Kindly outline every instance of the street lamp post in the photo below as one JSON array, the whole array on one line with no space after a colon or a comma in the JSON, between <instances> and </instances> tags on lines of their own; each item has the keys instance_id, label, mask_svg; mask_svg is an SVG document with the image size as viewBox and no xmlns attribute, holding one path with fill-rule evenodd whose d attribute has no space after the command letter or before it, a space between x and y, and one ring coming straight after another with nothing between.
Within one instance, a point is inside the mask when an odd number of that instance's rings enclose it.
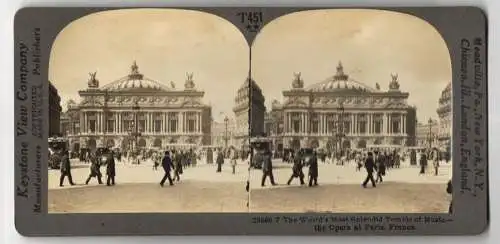
<instances>
[{"instance_id":1,"label":"street lamp post","mask_svg":"<svg viewBox=\"0 0 500 244\"><path fill-rule=\"evenodd\" d=\"M431 118L430 117L428 121L429 127L429 139L428 137L429 143L429 148L432 148L432 136L433 138L432 131L432 122L433 122Z\"/></svg>"},{"instance_id":2,"label":"street lamp post","mask_svg":"<svg viewBox=\"0 0 500 244\"><path fill-rule=\"evenodd\" d=\"M337 135L339 143L339 148L338 152L342 157L342 139L344 135L344 113L345 108L344 110L343 102L340 102L340 104L338 108L337 109L339 112L338 122L337 131Z\"/></svg>"},{"instance_id":3,"label":"street lamp post","mask_svg":"<svg viewBox=\"0 0 500 244\"><path fill-rule=\"evenodd\" d=\"M226 115L224 119L225 127L225 131L224 135L225 147L227 150L228 146L228 124L229 120L227 116Z\"/></svg>"},{"instance_id":4,"label":"street lamp post","mask_svg":"<svg viewBox=\"0 0 500 244\"><path fill-rule=\"evenodd\" d=\"M134 112L134 120L133 122L129 133L134 139L133 151L136 152L138 147L137 148L138 141L138 137L142 136L141 135L141 132L139 131L138 120L138 112L140 109L137 100L132 108L132 109Z\"/></svg>"}]
</instances>

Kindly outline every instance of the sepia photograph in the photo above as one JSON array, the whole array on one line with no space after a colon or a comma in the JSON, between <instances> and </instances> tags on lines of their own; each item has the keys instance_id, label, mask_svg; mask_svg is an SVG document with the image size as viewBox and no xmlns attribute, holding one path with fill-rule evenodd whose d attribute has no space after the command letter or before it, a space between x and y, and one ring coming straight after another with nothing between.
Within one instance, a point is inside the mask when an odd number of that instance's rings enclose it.
<instances>
[{"instance_id":1,"label":"sepia photograph","mask_svg":"<svg viewBox=\"0 0 500 244\"><path fill-rule=\"evenodd\" d=\"M132 9L105 11L91 14L73 21L60 32L52 46L49 65L50 109L48 203L49 213L130 213L153 212L248 212L247 182L249 175L248 167L250 156L248 113L249 109L249 47L241 32L231 23L217 16L197 11L168 9Z\"/></svg>"},{"instance_id":2,"label":"sepia photograph","mask_svg":"<svg viewBox=\"0 0 500 244\"><path fill-rule=\"evenodd\" d=\"M383 10L338 9L303 11L282 16L265 25L255 39L251 47L252 109L251 118L252 137L250 142L252 151L250 185L250 212L289 212L294 213L317 212L340 213L452 213L452 185L451 134L452 130L451 85L452 73L450 55L445 42L437 30L425 20L411 15Z\"/></svg>"}]
</instances>

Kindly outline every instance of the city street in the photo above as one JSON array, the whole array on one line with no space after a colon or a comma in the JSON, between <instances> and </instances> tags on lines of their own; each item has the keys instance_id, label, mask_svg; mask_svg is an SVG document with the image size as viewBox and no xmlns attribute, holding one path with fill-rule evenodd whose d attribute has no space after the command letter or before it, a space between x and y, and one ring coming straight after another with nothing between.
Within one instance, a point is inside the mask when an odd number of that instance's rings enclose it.
<instances>
[{"instance_id":1,"label":"city street","mask_svg":"<svg viewBox=\"0 0 500 244\"><path fill-rule=\"evenodd\" d=\"M400 169L389 169L382 184L378 184L376 188L371 188L370 183L365 190L361 185L366 175L364 168L357 172L353 164L342 166L330 164L319 163L319 175L318 180L319 186L315 187L300 186L298 178L294 179L289 187L286 183L292 173L291 164L280 163L278 159L273 161L274 175L277 186L272 186L267 179L265 188L260 186L262 170L251 170L251 194L250 211L255 212L359 212L388 213L393 212L416 213L447 212L451 197L446 192L446 183L451 177L451 164L441 164L439 175L435 176L430 171L425 175L419 175L419 167L411 166L403 162ZM306 184L308 170L305 166L304 171Z\"/></svg>"},{"instance_id":2,"label":"city street","mask_svg":"<svg viewBox=\"0 0 500 244\"><path fill-rule=\"evenodd\" d=\"M158 166L158 171L154 171L150 160L140 165L133 165L122 162L116 162L116 184L113 188L105 185L98 185L97 179L93 178L88 185L84 184L89 172L89 164L84 164L72 159L72 172L73 180L78 185L70 186L66 179L63 187L59 187L59 170L49 170L49 212L94 213L154 212L247 212L248 195L245 189L248 176L248 171L246 163L240 162L234 176L228 161L222 166L223 173L216 173L216 164L209 165L200 163L195 167L185 169L180 182L175 182L175 186L169 186L167 182L163 188L158 185L164 173L162 168ZM105 175L105 167L101 167L101 172Z\"/></svg>"},{"instance_id":3,"label":"city street","mask_svg":"<svg viewBox=\"0 0 500 244\"><path fill-rule=\"evenodd\" d=\"M285 185L291 173L291 164L282 163L278 160L274 160L274 174L277 186L271 186L268 180L265 187L260 186L262 170L253 169L250 174L251 191L249 196L245 190L246 182L249 176L246 162L239 162L234 176L228 161L224 164L222 173L216 174L216 164L207 165L201 162L195 167L185 169L180 181L173 186L160 187L159 182L164 174L161 166L155 172L150 161L137 165L121 162L116 164L117 171L116 186L98 185L95 178L87 185L83 184L89 173L89 165L72 160L72 173L76 186L70 186L66 180L64 187L59 187L59 170L49 170L49 212L95 213L142 212L316 212L369 212L378 213L397 212L412 213L447 212L451 198L445 191L447 181L451 178L451 164L442 163L438 177L429 171L426 175L418 175L419 168L403 162L400 169L389 169L383 183L374 188L369 185L367 189L362 188L361 184L366 174L364 170L356 171L353 164L342 166L331 164L319 163L318 187L299 186L299 179L293 179L291 186ZM308 170L305 166L304 171L306 182ZM250 204L249 209L246 204L250 196ZM100 171L105 174L104 166Z\"/></svg>"}]
</instances>

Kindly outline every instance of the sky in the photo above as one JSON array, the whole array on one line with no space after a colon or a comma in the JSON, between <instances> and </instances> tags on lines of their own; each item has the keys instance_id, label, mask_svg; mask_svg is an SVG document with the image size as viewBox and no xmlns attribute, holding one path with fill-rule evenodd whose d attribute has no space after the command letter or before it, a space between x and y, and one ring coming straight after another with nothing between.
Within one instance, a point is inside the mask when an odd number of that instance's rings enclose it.
<instances>
[{"instance_id":1,"label":"sky","mask_svg":"<svg viewBox=\"0 0 500 244\"><path fill-rule=\"evenodd\" d=\"M374 88L378 82L383 90L388 90L391 79L391 73L397 73L401 90L409 93L408 104L417 106L417 120L426 121L430 118L437 119L438 100L442 91L451 80L451 63L448 48L440 35L428 22L413 16L394 12L375 10L316 10L294 13L283 16L265 25L254 41L252 48L252 76L263 91L266 101L266 105L269 109L273 100L283 101L282 90L291 88L294 72L301 72L305 87L324 81L335 73L338 62L342 61L346 73L352 78Z\"/></svg>"},{"instance_id":2,"label":"sky","mask_svg":"<svg viewBox=\"0 0 500 244\"><path fill-rule=\"evenodd\" d=\"M69 99L79 100L78 91L86 88L90 72L98 72L96 77L100 82L101 87L129 74L132 63L136 60L140 72L146 77L168 85L173 81L177 88L183 88L187 72L192 72L197 89L205 91L204 102L212 105L212 112L216 121L220 121L226 115L233 116L234 98L239 87L243 84L249 73L248 44L239 30L230 23L214 15L194 11L155 9L141 9L137 10L122 10L108 11L89 15L74 21L64 28L57 37L52 47L49 68L49 79L58 90L64 110Z\"/></svg>"}]
</instances>

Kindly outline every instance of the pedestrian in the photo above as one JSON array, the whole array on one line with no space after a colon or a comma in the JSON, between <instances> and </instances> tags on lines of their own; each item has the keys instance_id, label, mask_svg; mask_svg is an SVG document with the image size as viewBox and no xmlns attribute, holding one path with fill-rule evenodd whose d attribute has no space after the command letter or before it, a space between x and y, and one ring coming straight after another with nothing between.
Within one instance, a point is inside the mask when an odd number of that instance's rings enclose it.
<instances>
[{"instance_id":1,"label":"pedestrian","mask_svg":"<svg viewBox=\"0 0 500 244\"><path fill-rule=\"evenodd\" d=\"M237 157L236 150L233 148L231 148L230 155L230 161L231 159L230 163L232 168L232 174L235 174L235 170L237 162L236 161Z\"/></svg>"},{"instance_id":2,"label":"pedestrian","mask_svg":"<svg viewBox=\"0 0 500 244\"><path fill-rule=\"evenodd\" d=\"M383 181L383 176L385 176L387 167L385 162L386 162L385 158L382 154L381 156L376 150L375 155L375 163L377 170L377 174L376 183L382 183Z\"/></svg>"},{"instance_id":3,"label":"pedestrian","mask_svg":"<svg viewBox=\"0 0 500 244\"><path fill-rule=\"evenodd\" d=\"M361 153L357 154L356 159L355 159L357 164L356 171L360 171L363 166L363 158L361 154L359 154Z\"/></svg>"},{"instance_id":4,"label":"pedestrian","mask_svg":"<svg viewBox=\"0 0 500 244\"><path fill-rule=\"evenodd\" d=\"M161 187L163 187L166 180L168 179L169 183L172 187L173 184L174 186L172 178L170 174L171 170L174 166L171 159L169 151L165 151L164 156L162 160L162 166L164 170L164 174L165 173L160 183Z\"/></svg>"},{"instance_id":5,"label":"pedestrian","mask_svg":"<svg viewBox=\"0 0 500 244\"><path fill-rule=\"evenodd\" d=\"M153 156L154 163L153 170L157 171L158 167L160 163L160 158L161 160L159 153L155 152Z\"/></svg>"},{"instance_id":6,"label":"pedestrian","mask_svg":"<svg viewBox=\"0 0 500 244\"><path fill-rule=\"evenodd\" d=\"M297 152L295 157L294 158L294 162L292 169L292 174L287 183L289 186L294 178L299 178L300 182L300 185L304 185L305 184L304 180L303 167L302 157L300 156L298 152Z\"/></svg>"},{"instance_id":7,"label":"pedestrian","mask_svg":"<svg viewBox=\"0 0 500 244\"><path fill-rule=\"evenodd\" d=\"M213 152L211 148L208 148L206 152L206 158L207 164L212 164L213 162Z\"/></svg>"},{"instance_id":8,"label":"pedestrian","mask_svg":"<svg viewBox=\"0 0 500 244\"><path fill-rule=\"evenodd\" d=\"M413 149L410 154L410 164L412 165L416 165L417 163L417 156L415 150Z\"/></svg>"},{"instance_id":9,"label":"pedestrian","mask_svg":"<svg viewBox=\"0 0 500 244\"><path fill-rule=\"evenodd\" d=\"M102 179L102 175L100 171L100 165L101 167L100 161L95 154L96 153L91 153L93 154L89 156L91 164L90 167L90 173L85 183L87 185L90 181L90 179L96 177L98 181L98 184L103 184Z\"/></svg>"},{"instance_id":10,"label":"pedestrian","mask_svg":"<svg viewBox=\"0 0 500 244\"><path fill-rule=\"evenodd\" d=\"M373 175L374 170L376 170L376 166L374 161L372 152L368 152L368 156L365 162L365 167L367 174L366 178L363 183L362 185L365 189L368 182L369 181L371 181L373 187L376 187L376 185Z\"/></svg>"},{"instance_id":11,"label":"pedestrian","mask_svg":"<svg viewBox=\"0 0 500 244\"><path fill-rule=\"evenodd\" d=\"M420 159L420 173L419 173L420 175L425 174L425 170L427 166L427 155L424 153L422 153Z\"/></svg>"},{"instance_id":12,"label":"pedestrian","mask_svg":"<svg viewBox=\"0 0 500 244\"><path fill-rule=\"evenodd\" d=\"M180 181L180 175L183 174L183 156L181 152L178 152L175 156L173 160L174 172L174 180L179 181Z\"/></svg>"},{"instance_id":13,"label":"pedestrian","mask_svg":"<svg viewBox=\"0 0 500 244\"><path fill-rule=\"evenodd\" d=\"M71 185L75 185L72 179L71 170L71 165L69 157L69 152L67 151L65 151L61 159L60 166L60 187L63 187L64 178L67 177L70 184Z\"/></svg>"},{"instance_id":14,"label":"pedestrian","mask_svg":"<svg viewBox=\"0 0 500 244\"><path fill-rule=\"evenodd\" d=\"M106 155L106 168L107 182L107 186L115 185L115 177L116 173L114 156L112 152L107 152Z\"/></svg>"},{"instance_id":15,"label":"pedestrian","mask_svg":"<svg viewBox=\"0 0 500 244\"><path fill-rule=\"evenodd\" d=\"M261 186L264 187L266 178L269 177L272 185L274 186L277 185L274 180L273 172L272 159L270 154L268 151L264 151L263 154L264 154L262 158L263 162L262 168L263 172L262 180L261 182Z\"/></svg>"},{"instance_id":16,"label":"pedestrian","mask_svg":"<svg viewBox=\"0 0 500 244\"><path fill-rule=\"evenodd\" d=\"M446 192L451 195L453 191L452 181L450 179L447 184ZM451 214L452 214L453 210L452 206L453 200L451 200L449 205L449 209L448 213Z\"/></svg>"},{"instance_id":17,"label":"pedestrian","mask_svg":"<svg viewBox=\"0 0 500 244\"><path fill-rule=\"evenodd\" d=\"M218 151L216 161L217 165L217 169L216 172L218 173L222 172L222 165L224 162L224 156L221 149L219 150Z\"/></svg>"},{"instance_id":18,"label":"pedestrian","mask_svg":"<svg viewBox=\"0 0 500 244\"><path fill-rule=\"evenodd\" d=\"M191 156L191 161L192 167L196 167L198 160L199 157L198 152L194 151L192 151Z\"/></svg>"},{"instance_id":19,"label":"pedestrian","mask_svg":"<svg viewBox=\"0 0 500 244\"><path fill-rule=\"evenodd\" d=\"M316 151L314 151L312 156L309 162L309 173L308 171L309 179L309 187L314 186L312 185L316 186L318 185L317 181L318 175L318 164Z\"/></svg>"},{"instance_id":20,"label":"pedestrian","mask_svg":"<svg viewBox=\"0 0 500 244\"><path fill-rule=\"evenodd\" d=\"M439 161L439 153L436 148L436 150L434 150L433 161L434 159L433 164L434 168L435 172L434 172L435 174L433 175L437 176L438 175Z\"/></svg>"}]
</instances>

